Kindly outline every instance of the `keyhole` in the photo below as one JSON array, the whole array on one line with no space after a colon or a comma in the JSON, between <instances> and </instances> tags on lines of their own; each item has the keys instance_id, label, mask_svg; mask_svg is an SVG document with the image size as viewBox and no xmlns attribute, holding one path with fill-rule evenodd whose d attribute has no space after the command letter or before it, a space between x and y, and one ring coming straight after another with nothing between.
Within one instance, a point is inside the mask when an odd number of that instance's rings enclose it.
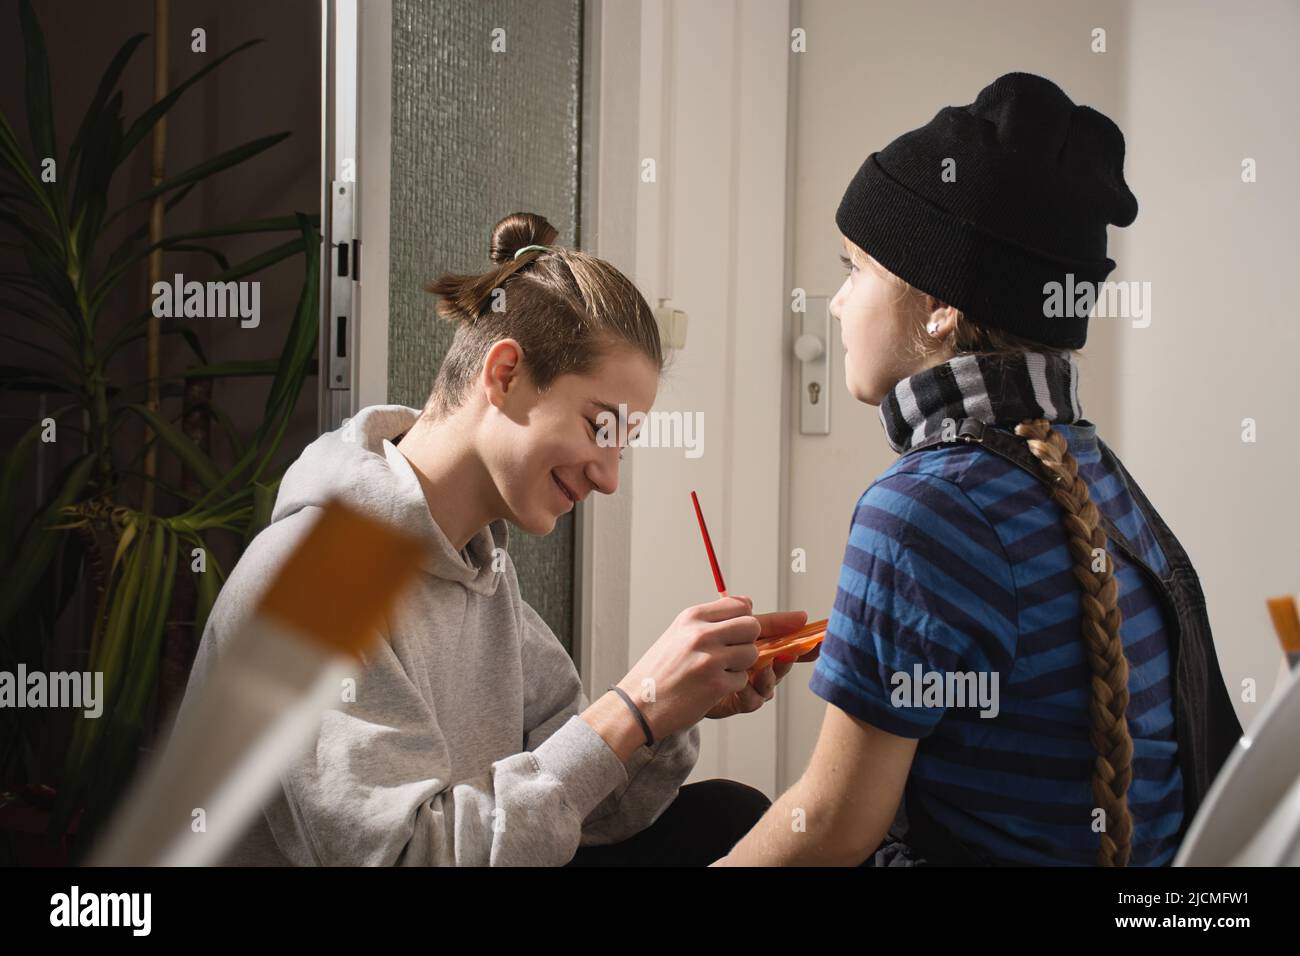
<instances>
[{"instance_id":1,"label":"keyhole","mask_svg":"<svg viewBox=\"0 0 1300 956\"><path fill-rule=\"evenodd\" d=\"M818 403L821 386L818 382L811 382L808 387L810 404L815 405Z\"/></svg>"}]
</instances>

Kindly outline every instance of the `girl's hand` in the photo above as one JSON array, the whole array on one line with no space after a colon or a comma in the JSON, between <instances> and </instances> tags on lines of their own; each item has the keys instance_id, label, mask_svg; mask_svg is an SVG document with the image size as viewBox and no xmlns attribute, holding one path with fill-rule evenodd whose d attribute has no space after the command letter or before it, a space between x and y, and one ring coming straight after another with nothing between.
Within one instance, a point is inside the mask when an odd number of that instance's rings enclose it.
<instances>
[{"instance_id":1,"label":"girl's hand","mask_svg":"<svg viewBox=\"0 0 1300 956\"><path fill-rule=\"evenodd\" d=\"M796 658L790 657L778 657L771 667L766 668L755 675L745 687L724 697L705 715L710 718L718 719L758 710L767 701L773 699L776 686L792 668ZM803 611L784 611L755 615L761 626L760 638L779 636L799 630L807 621L807 613ZM815 660L820 652L818 647L797 659L801 661Z\"/></svg>"}]
</instances>

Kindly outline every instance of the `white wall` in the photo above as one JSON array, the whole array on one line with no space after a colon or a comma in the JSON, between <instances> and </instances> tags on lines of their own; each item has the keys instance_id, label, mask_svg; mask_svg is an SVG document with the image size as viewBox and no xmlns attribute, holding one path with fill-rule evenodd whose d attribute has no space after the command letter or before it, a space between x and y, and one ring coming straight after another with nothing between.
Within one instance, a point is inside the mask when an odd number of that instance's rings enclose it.
<instances>
[{"instance_id":1,"label":"white wall","mask_svg":"<svg viewBox=\"0 0 1300 956\"><path fill-rule=\"evenodd\" d=\"M1300 447L1294 416L1300 401L1300 379L1295 366L1300 337L1290 283L1300 265L1300 190L1295 172L1300 168L1300 59L1296 55L1300 6L1287 0L1256 0L1241 4L1145 0L1132 4L1125 123L1130 155L1126 170L1142 208L1121 252L1126 277L1152 282L1153 313L1150 328L1124 333L1116 384L1118 452L1187 549L1201 577L1222 667L1244 725L1263 708L1278 672L1279 647L1268 618L1264 598L1300 591L1300 515L1295 506ZM1245 156L1257 160L1258 182L1242 183L1240 164ZM1258 703L1241 701L1242 680L1258 682ZM1242 442L1242 420L1257 422L1257 442Z\"/></svg>"},{"instance_id":2,"label":"white wall","mask_svg":"<svg viewBox=\"0 0 1300 956\"><path fill-rule=\"evenodd\" d=\"M1125 462L1186 547L1202 579L1226 681L1232 690L1250 675L1265 701L1277 674L1279 654L1265 611L1264 597L1300 590L1300 520L1293 505L1298 443L1286 417L1300 396L1293 364L1299 335L1283 282L1300 261L1295 214L1297 207L1297 7L1294 3L1110 2L924 0L907 4L804 0L796 19L808 32L808 52L796 57L792 285L829 296L842 282L834 213L846 185L866 155L930 119L943 105L968 103L993 78L1012 69L1040 73L1117 121L1127 140L1126 178L1141 204L1136 223L1111 231L1110 255L1120 264L1110 278L1152 282L1151 326L1141 330L1116 320L1093 320L1081 359L1083 412ZM876 409L854 402L843 389L841 344L833 335L832 436L792 438L790 483L790 544L808 549L808 573L788 575L789 606L829 613L853 502L894 457L881 432ZM786 692L783 786L793 782L807 762L825 706L801 682ZM1247 187L1239 179L1242 156L1259 160L1260 182ZM1250 415L1260 423L1258 444L1240 442L1241 419ZM1093 27L1107 30L1107 53L1089 50ZM1259 709L1235 697L1244 724Z\"/></svg>"}]
</instances>

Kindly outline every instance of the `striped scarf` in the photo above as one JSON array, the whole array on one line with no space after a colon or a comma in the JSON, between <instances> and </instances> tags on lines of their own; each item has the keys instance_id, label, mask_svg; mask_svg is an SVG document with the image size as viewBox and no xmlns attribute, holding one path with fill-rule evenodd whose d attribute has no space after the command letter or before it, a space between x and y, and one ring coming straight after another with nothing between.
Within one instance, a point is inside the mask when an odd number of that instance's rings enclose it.
<instances>
[{"instance_id":1,"label":"striped scarf","mask_svg":"<svg viewBox=\"0 0 1300 956\"><path fill-rule=\"evenodd\" d=\"M1069 424L1082 420L1077 391L1079 371L1074 353L1057 354L1030 351L995 357L978 354L964 354L900 380L878 408L888 442L897 454L942 431L945 419L975 418L991 425L1012 426L1028 418L1046 418L1049 422Z\"/></svg>"}]
</instances>

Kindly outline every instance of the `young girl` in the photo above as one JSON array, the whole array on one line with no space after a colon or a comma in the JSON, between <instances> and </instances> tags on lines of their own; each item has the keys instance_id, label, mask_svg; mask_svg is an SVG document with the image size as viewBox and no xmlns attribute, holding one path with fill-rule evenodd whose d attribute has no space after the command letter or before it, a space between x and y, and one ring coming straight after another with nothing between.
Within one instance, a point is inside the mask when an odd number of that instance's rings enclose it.
<instances>
[{"instance_id":1,"label":"young girl","mask_svg":"<svg viewBox=\"0 0 1300 956\"><path fill-rule=\"evenodd\" d=\"M769 802L760 792L726 780L682 786L698 755L698 720L754 711L768 699L791 663L780 664L749 682L746 672L756 659L755 638L802 627L804 613L753 614L749 598L727 597L683 611L624 679L589 705L569 654L521 595L508 552L507 521L540 535L590 493L615 493L622 452L601 423L603 412L650 410L664 360L652 312L632 283L612 266L574 250L552 247L557 232L540 216L513 213L497 225L491 238L491 267L482 275L444 275L426 288L442 297L437 310L458 327L423 412L399 406L370 407L311 444L283 476L270 525L252 543L231 574L210 616L190 679L191 689L205 680L226 642L256 606L265 587L331 497L405 529L425 542L424 573L391 619L350 696L325 713L318 737L282 776L282 787L228 861L236 864L415 865L618 863L706 864L725 852L760 816Z\"/></svg>"},{"instance_id":2,"label":"young girl","mask_svg":"<svg viewBox=\"0 0 1300 956\"><path fill-rule=\"evenodd\" d=\"M1085 343L1088 308L1060 311L1047 304L1051 289L1102 282L1116 264L1106 256L1106 226L1132 223L1138 206L1122 175L1124 140L1115 124L1041 77L1016 72L999 78L966 107L945 107L931 122L867 157L836 212L850 273L830 305L842 328L847 386L856 399L878 407L888 442L901 457L864 492L855 509L829 628L810 688L829 703L819 741L805 773L721 863L908 865L918 863L1168 865L1202 797L1241 731L1219 672L1199 584L1184 550L1080 409L1075 351Z\"/></svg>"}]
</instances>

